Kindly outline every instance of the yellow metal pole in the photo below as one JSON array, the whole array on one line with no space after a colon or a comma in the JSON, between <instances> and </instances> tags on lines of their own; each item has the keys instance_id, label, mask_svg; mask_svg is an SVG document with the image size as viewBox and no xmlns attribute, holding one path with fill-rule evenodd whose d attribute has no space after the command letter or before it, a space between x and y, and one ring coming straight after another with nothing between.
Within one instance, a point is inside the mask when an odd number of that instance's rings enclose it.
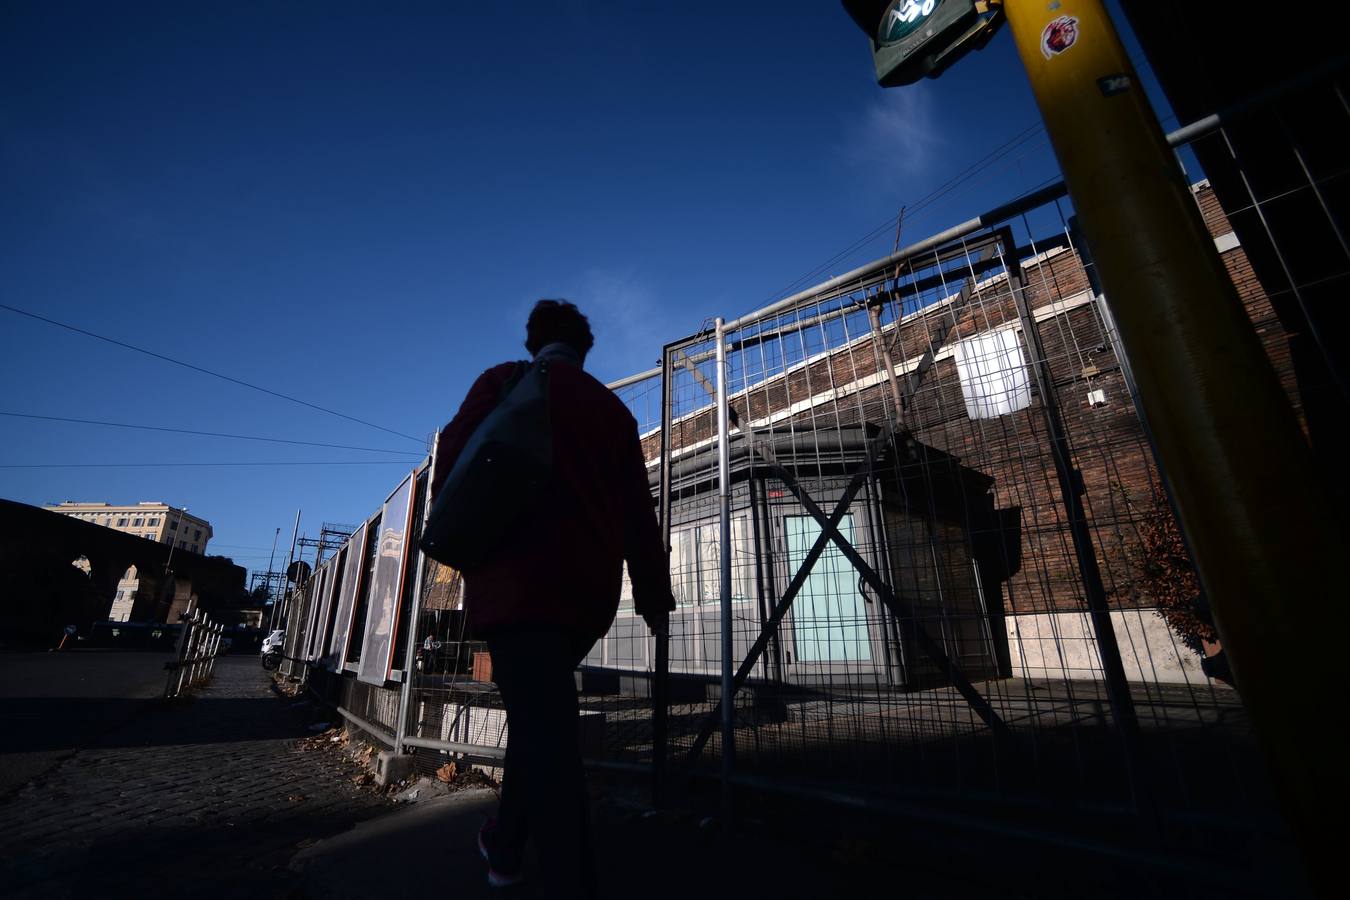
<instances>
[{"instance_id":1,"label":"yellow metal pole","mask_svg":"<svg viewBox=\"0 0 1350 900\"><path fill-rule=\"evenodd\" d=\"M1347 539L1320 490L1307 441L1221 261L1101 0L1005 0L1005 11L1138 383L1139 396L1240 691L1282 792L1288 816L1318 881L1335 867L1334 827L1345 809L1347 775L1342 741L1332 736L1345 704L1339 642L1346 637L1347 581L1336 574L1347 565Z\"/></svg>"}]
</instances>

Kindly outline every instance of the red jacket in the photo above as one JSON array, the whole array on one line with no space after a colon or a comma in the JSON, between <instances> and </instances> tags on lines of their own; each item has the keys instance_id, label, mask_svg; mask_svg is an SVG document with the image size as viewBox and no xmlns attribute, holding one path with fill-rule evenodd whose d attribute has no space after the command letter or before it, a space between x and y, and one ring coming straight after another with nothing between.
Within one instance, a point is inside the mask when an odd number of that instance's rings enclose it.
<instances>
[{"instance_id":1,"label":"red jacket","mask_svg":"<svg viewBox=\"0 0 1350 900\"><path fill-rule=\"evenodd\" d=\"M490 563L464 572L466 614L473 633L482 638L497 630L527 627L559 628L595 640L607 632L619 604L623 561L627 560L638 614L673 609L667 555L657 525L635 418L608 388L577 366L555 358L549 369L549 401L553 435L554 486L538 503L506 550ZM515 371L516 363L505 363L486 370L472 386L454 419L441 431L431 489L434 497L472 433L498 403L503 387Z\"/></svg>"}]
</instances>

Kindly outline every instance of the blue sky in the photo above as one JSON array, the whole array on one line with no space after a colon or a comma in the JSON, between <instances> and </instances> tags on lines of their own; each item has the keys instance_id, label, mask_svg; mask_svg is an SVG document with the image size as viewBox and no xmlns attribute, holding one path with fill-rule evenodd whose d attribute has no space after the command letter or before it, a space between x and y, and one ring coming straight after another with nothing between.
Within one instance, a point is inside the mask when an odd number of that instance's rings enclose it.
<instances>
[{"instance_id":1,"label":"blue sky","mask_svg":"<svg viewBox=\"0 0 1350 900\"><path fill-rule=\"evenodd\" d=\"M570 297L591 316L598 342L588 367L604 381L655 365L662 342L695 331L707 317L747 313L1039 119L1007 33L935 81L884 91L875 85L866 40L836 2L779 3L770 7L716 3L561 2L550 4L9 2L0 10L0 283L5 303L411 435L424 436L447 421L473 378L486 366L522 355L523 317L539 296ZM209 519L216 530L212 550L262 569L277 527L285 546L297 508L310 536L326 521L355 523L370 515L416 460L420 444L0 309L0 412L99 420L409 451L411 456L244 441L0 416L0 466L107 466L72 468L0 468L0 496L25 502L163 500ZM914 241L1055 177L1056 164L1040 132L975 177L905 221L905 238ZM884 229L802 286L890 252L894 232Z\"/></svg>"}]
</instances>

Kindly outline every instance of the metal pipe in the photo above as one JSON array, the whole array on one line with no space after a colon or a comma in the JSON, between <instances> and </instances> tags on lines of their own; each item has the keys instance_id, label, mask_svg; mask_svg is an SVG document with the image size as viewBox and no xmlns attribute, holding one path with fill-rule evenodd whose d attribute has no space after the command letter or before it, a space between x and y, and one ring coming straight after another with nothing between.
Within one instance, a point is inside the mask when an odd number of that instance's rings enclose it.
<instances>
[{"instance_id":1,"label":"metal pipe","mask_svg":"<svg viewBox=\"0 0 1350 900\"><path fill-rule=\"evenodd\" d=\"M384 744L394 748L394 737L382 728L371 723L341 706L337 706L336 711L345 719Z\"/></svg>"},{"instance_id":2,"label":"metal pipe","mask_svg":"<svg viewBox=\"0 0 1350 900\"><path fill-rule=\"evenodd\" d=\"M717 416L718 428L718 484L720 504L720 542L721 694L721 736L722 806L724 825L730 822L731 790L730 779L734 772L735 736L734 726L732 605L731 540L730 436L726 360L726 329L723 319L715 319Z\"/></svg>"},{"instance_id":3,"label":"metal pipe","mask_svg":"<svg viewBox=\"0 0 1350 900\"><path fill-rule=\"evenodd\" d=\"M506 754L505 748L484 746L457 742L446 741L415 736L407 736L402 740L405 746L435 750L494 759L504 759Z\"/></svg>"},{"instance_id":4,"label":"metal pipe","mask_svg":"<svg viewBox=\"0 0 1350 900\"><path fill-rule=\"evenodd\" d=\"M621 378L615 381L607 383L606 387L613 391L615 391L642 381L661 376L664 370L663 366L659 366L654 368Z\"/></svg>"}]
</instances>

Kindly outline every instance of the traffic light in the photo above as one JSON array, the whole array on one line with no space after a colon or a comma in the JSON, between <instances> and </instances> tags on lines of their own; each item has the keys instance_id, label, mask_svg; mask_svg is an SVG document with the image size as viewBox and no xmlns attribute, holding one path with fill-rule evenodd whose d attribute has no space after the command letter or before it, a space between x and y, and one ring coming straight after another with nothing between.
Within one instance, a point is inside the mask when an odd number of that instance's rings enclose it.
<instances>
[{"instance_id":1,"label":"traffic light","mask_svg":"<svg viewBox=\"0 0 1350 900\"><path fill-rule=\"evenodd\" d=\"M935 77L972 49L983 47L1001 22L1001 3L986 0L843 0L843 6L851 17L872 40L874 62L879 84L888 87L910 84L924 77Z\"/></svg>"}]
</instances>

